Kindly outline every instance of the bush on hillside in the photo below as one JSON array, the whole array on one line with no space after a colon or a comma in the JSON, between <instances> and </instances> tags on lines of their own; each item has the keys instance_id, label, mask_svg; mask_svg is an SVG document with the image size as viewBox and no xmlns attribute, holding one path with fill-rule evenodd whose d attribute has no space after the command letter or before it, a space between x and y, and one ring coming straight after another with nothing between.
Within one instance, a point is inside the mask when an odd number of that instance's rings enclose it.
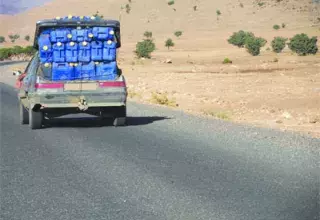
<instances>
[{"instance_id":1,"label":"bush on hillside","mask_svg":"<svg viewBox=\"0 0 320 220\"><path fill-rule=\"evenodd\" d=\"M228 39L228 42L233 45L240 47L240 48L245 46L246 40L249 38L253 38L254 36L254 34L250 32L246 32L242 30L241 30L237 32L234 32L232 36Z\"/></svg>"},{"instance_id":2,"label":"bush on hillside","mask_svg":"<svg viewBox=\"0 0 320 220\"><path fill-rule=\"evenodd\" d=\"M147 30L144 34L144 37L149 38L147 39L152 38L153 34L152 32L148 31Z\"/></svg>"},{"instance_id":3,"label":"bush on hillside","mask_svg":"<svg viewBox=\"0 0 320 220\"><path fill-rule=\"evenodd\" d=\"M228 59L230 58L225 58L222 63L225 64L232 64L233 63L232 60Z\"/></svg>"},{"instance_id":4,"label":"bush on hillside","mask_svg":"<svg viewBox=\"0 0 320 220\"><path fill-rule=\"evenodd\" d=\"M280 29L280 26L277 24L273 26L273 29L278 30Z\"/></svg>"},{"instance_id":5,"label":"bush on hillside","mask_svg":"<svg viewBox=\"0 0 320 220\"><path fill-rule=\"evenodd\" d=\"M317 41L317 37L313 37L309 38L306 34L302 33L303 34L298 34L291 38L289 43L288 45L291 50L301 56L304 56L310 54L315 54L318 52Z\"/></svg>"},{"instance_id":6,"label":"bush on hillside","mask_svg":"<svg viewBox=\"0 0 320 220\"><path fill-rule=\"evenodd\" d=\"M177 37L183 36L182 35L182 31L177 31L173 34Z\"/></svg>"},{"instance_id":7,"label":"bush on hillside","mask_svg":"<svg viewBox=\"0 0 320 220\"><path fill-rule=\"evenodd\" d=\"M174 0L170 0L169 2L168 0L168 5L172 5L176 2Z\"/></svg>"},{"instance_id":8,"label":"bush on hillside","mask_svg":"<svg viewBox=\"0 0 320 220\"><path fill-rule=\"evenodd\" d=\"M6 41L5 37L1 36L0 37L0 43L2 43L6 42Z\"/></svg>"},{"instance_id":9,"label":"bush on hillside","mask_svg":"<svg viewBox=\"0 0 320 220\"><path fill-rule=\"evenodd\" d=\"M273 51L277 53L281 53L282 51L286 46L286 42L288 39L281 37L276 37L272 40L271 44Z\"/></svg>"},{"instance_id":10,"label":"bush on hillside","mask_svg":"<svg viewBox=\"0 0 320 220\"><path fill-rule=\"evenodd\" d=\"M18 39L20 38L20 35L16 34L14 35L10 35L8 36L12 43L13 43Z\"/></svg>"},{"instance_id":11,"label":"bush on hillside","mask_svg":"<svg viewBox=\"0 0 320 220\"><path fill-rule=\"evenodd\" d=\"M247 50L251 55L256 56L260 54L260 50L262 46L261 41L261 39L253 37L254 38L248 38L246 41L246 42L245 46Z\"/></svg>"},{"instance_id":12,"label":"bush on hillside","mask_svg":"<svg viewBox=\"0 0 320 220\"><path fill-rule=\"evenodd\" d=\"M146 39L142 41L137 43L135 52L139 59L140 58L151 58L151 54L155 49L155 43L150 39Z\"/></svg>"}]
</instances>

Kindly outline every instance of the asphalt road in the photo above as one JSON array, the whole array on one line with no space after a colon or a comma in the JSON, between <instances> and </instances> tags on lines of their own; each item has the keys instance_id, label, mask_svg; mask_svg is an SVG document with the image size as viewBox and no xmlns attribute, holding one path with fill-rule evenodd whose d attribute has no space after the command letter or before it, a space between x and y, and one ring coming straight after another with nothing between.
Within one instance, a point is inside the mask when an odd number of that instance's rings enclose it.
<instances>
[{"instance_id":1,"label":"asphalt road","mask_svg":"<svg viewBox=\"0 0 320 220\"><path fill-rule=\"evenodd\" d=\"M182 112L132 103L128 107L129 118L127 127L104 126L93 118L78 119L74 117L56 119L48 124L45 129L32 131L28 127L19 124L17 98L13 88L4 84L0 84L1 94L1 131L0 166L1 170L0 219L7 220L98 220L102 219L169 220L319 220L319 155L320 139L313 139L294 134L249 127L216 120L208 120L186 115Z\"/></svg>"}]
</instances>

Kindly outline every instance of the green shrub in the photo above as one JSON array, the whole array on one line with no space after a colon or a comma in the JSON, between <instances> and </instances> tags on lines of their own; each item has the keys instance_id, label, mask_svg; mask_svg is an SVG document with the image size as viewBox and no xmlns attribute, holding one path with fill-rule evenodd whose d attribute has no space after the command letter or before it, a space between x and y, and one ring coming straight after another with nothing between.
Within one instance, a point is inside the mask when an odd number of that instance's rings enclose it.
<instances>
[{"instance_id":1,"label":"green shrub","mask_svg":"<svg viewBox=\"0 0 320 220\"><path fill-rule=\"evenodd\" d=\"M165 45L168 49L169 51L170 47L173 47L175 45L171 38L170 38L165 41Z\"/></svg>"},{"instance_id":2,"label":"green shrub","mask_svg":"<svg viewBox=\"0 0 320 220\"><path fill-rule=\"evenodd\" d=\"M276 25L273 26L273 29L278 30L280 29L280 26L276 24Z\"/></svg>"},{"instance_id":3,"label":"green shrub","mask_svg":"<svg viewBox=\"0 0 320 220\"><path fill-rule=\"evenodd\" d=\"M183 36L182 35L182 31L177 31L173 34L177 37Z\"/></svg>"},{"instance_id":4,"label":"green shrub","mask_svg":"<svg viewBox=\"0 0 320 220\"><path fill-rule=\"evenodd\" d=\"M228 59L230 58L225 58L222 63L225 64L232 64L233 63L232 60Z\"/></svg>"},{"instance_id":5,"label":"green shrub","mask_svg":"<svg viewBox=\"0 0 320 220\"><path fill-rule=\"evenodd\" d=\"M5 60L13 56L22 54L29 55L29 56L34 55L36 51L32 46L28 46L24 48L19 46L16 46L12 48L0 48L0 61Z\"/></svg>"},{"instance_id":6,"label":"green shrub","mask_svg":"<svg viewBox=\"0 0 320 220\"><path fill-rule=\"evenodd\" d=\"M135 52L139 59L140 58L151 58L151 54L155 49L155 43L150 39L146 39L142 41L137 43L136 46L136 50Z\"/></svg>"},{"instance_id":7,"label":"green shrub","mask_svg":"<svg viewBox=\"0 0 320 220\"><path fill-rule=\"evenodd\" d=\"M259 37L254 37L258 40L256 41L259 41L261 47L264 47L266 45L267 41L266 39Z\"/></svg>"},{"instance_id":8,"label":"green shrub","mask_svg":"<svg viewBox=\"0 0 320 220\"><path fill-rule=\"evenodd\" d=\"M282 52L282 51L285 47L286 46L286 42L288 39L280 37L276 37L272 40L271 45L274 52L278 53Z\"/></svg>"},{"instance_id":9,"label":"green shrub","mask_svg":"<svg viewBox=\"0 0 320 220\"><path fill-rule=\"evenodd\" d=\"M216 10L217 17L218 16L222 15L221 14L221 11L220 10Z\"/></svg>"},{"instance_id":10,"label":"green shrub","mask_svg":"<svg viewBox=\"0 0 320 220\"><path fill-rule=\"evenodd\" d=\"M1 36L0 37L0 43L2 43L6 42L6 41L5 37Z\"/></svg>"},{"instance_id":11,"label":"green shrub","mask_svg":"<svg viewBox=\"0 0 320 220\"><path fill-rule=\"evenodd\" d=\"M304 56L310 54L315 54L318 52L317 41L317 37L313 37L309 38L307 34L301 33L303 34L298 34L291 38L289 43L288 45L291 50L301 56Z\"/></svg>"},{"instance_id":12,"label":"green shrub","mask_svg":"<svg viewBox=\"0 0 320 220\"><path fill-rule=\"evenodd\" d=\"M126 7L126 13L129 14L131 10L131 8L129 4L126 4L125 9Z\"/></svg>"},{"instance_id":13,"label":"green shrub","mask_svg":"<svg viewBox=\"0 0 320 220\"><path fill-rule=\"evenodd\" d=\"M263 2L259 2L258 5L259 6L261 7L264 6L265 3Z\"/></svg>"},{"instance_id":14,"label":"green shrub","mask_svg":"<svg viewBox=\"0 0 320 220\"><path fill-rule=\"evenodd\" d=\"M242 30L241 30L237 32L234 32L232 36L228 39L228 42L233 45L237 46L241 48L242 46L243 48L245 44L247 39L249 38L253 38L254 36L254 34L250 32L246 32Z\"/></svg>"},{"instance_id":15,"label":"green shrub","mask_svg":"<svg viewBox=\"0 0 320 220\"><path fill-rule=\"evenodd\" d=\"M149 31L145 31L144 36L149 39L152 38L153 34L153 33Z\"/></svg>"},{"instance_id":16,"label":"green shrub","mask_svg":"<svg viewBox=\"0 0 320 220\"><path fill-rule=\"evenodd\" d=\"M20 38L20 35L16 34L14 35L10 35L8 36L12 43L13 43L18 39Z\"/></svg>"},{"instance_id":17,"label":"green shrub","mask_svg":"<svg viewBox=\"0 0 320 220\"><path fill-rule=\"evenodd\" d=\"M168 0L168 5L172 5L176 2L174 0L170 0L169 2Z\"/></svg>"},{"instance_id":18,"label":"green shrub","mask_svg":"<svg viewBox=\"0 0 320 220\"><path fill-rule=\"evenodd\" d=\"M24 39L29 42L30 40L30 36L28 35L26 35Z\"/></svg>"},{"instance_id":19,"label":"green shrub","mask_svg":"<svg viewBox=\"0 0 320 220\"><path fill-rule=\"evenodd\" d=\"M247 50L251 55L256 56L260 54L260 50L262 46L261 44L261 40L257 39L259 38L252 37L254 38L249 38L246 40L246 44L245 45Z\"/></svg>"}]
</instances>

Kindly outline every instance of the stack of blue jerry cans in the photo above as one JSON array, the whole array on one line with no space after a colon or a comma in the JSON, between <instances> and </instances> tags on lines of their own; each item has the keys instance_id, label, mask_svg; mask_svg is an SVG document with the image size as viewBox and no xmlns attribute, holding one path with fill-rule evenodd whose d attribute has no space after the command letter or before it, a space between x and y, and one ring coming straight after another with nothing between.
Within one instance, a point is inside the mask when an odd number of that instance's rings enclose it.
<instances>
[{"instance_id":1,"label":"stack of blue jerry cans","mask_svg":"<svg viewBox=\"0 0 320 220\"><path fill-rule=\"evenodd\" d=\"M61 80L65 81L78 80L115 80L117 76L116 47L114 32L113 28L105 27L84 28L76 27L74 28L66 28L48 29L43 31L38 38L39 50L39 55L42 71L45 78L50 80L57 81ZM56 18L57 20L84 21L92 20L93 18L85 16L78 17L74 16L68 16L61 18Z\"/></svg>"}]
</instances>

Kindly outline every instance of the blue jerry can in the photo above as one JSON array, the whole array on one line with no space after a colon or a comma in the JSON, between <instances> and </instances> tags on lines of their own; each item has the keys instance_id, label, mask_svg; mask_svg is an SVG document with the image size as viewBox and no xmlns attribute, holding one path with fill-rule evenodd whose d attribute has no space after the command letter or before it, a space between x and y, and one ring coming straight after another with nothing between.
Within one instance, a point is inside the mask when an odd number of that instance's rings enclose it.
<instances>
[{"instance_id":1,"label":"blue jerry can","mask_svg":"<svg viewBox=\"0 0 320 220\"><path fill-rule=\"evenodd\" d=\"M93 79L95 76L95 64L92 60L92 62L86 63L80 63L75 67L75 71L74 78L76 80L84 80Z\"/></svg>"},{"instance_id":2,"label":"blue jerry can","mask_svg":"<svg viewBox=\"0 0 320 220\"><path fill-rule=\"evenodd\" d=\"M52 79L53 81L66 80L72 80L74 76L74 67L70 65L67 63L53 63L52 70Z\"/></svg>"},{"instance_id":3,"label":"blue jerry can","mask_svg":"<svg viewBox=\"0 0 320 220\"><path fill-rule=\"evenodd\" d=\"M93 41L91 44L91 60L94 61L102 61L103 59L103 43L100 41Z\"/></svg>"},{"instance_id":4,"label":"blue jerry can","mask_svg":"<svg viewBox=\"0 0 320 220\"><path fill-rule=\"evenodd\" d=\"M65 52L65 44L59 42L53 45L53 61L56 62L64 62L66 61Z\"/></svg>"},{"instance_id":5,"label":"blue jerry can","mask_svg":"<svg viewBox=\"0 0 320 220\"><path fill-rule=\"evenodd\" d=\"M109 61L109 62L117 60L116 59L116 43L110 40L105 42L104 41L103 54L103 60L105 61Z\"/></svg>"},{"instance_id":6,"label":"blue jerry can","mask_svg":"<svg viewBox=\"0 0 320 220\"><path fill-rule=\"evenodd\" d=\"M113 28L107 27L94 27L92 33L93 31L94 38L97 40L104 40L102 41L110 40L114 40L114 36L115 32L114 32Z\"/></svg>"},{"instance_id":7,"label":"blue jerry can","mask_svg":"<svg viewBox=\"0 0 320 220\"><path fill-rule=\"evenodd\" d=\"M66 44L66 62L70 62L73 63L78 62L78 44L74 42L71 42Z\"/></svg>"},{"instance_id":8,"label":"blue jerry can","mask_svg":"<svg viewBox=\"0 0 320 220\"><path fill-rule=\"evenodd\" d=\"M52 55L53 57L52 50L52 46L50 40L50 35L48 34L41 34L38 39L39 51L39 55L40 61L41 63L52 62Z\"/></svg>"},{"instance_id":9,"label":"blue jerry can","mask_svg":"<svg viewBox=\"0 0 320 220\"><path fill-rule=\"evenodd\" d=\"M117 64L114 60L113 62L108 62L100 63L96 65L96 74L95 79L98 80L114 80L116 79L118 75L117 74Z\"/></svg>"},{"instance_id":10,"label":"blue jerry can","mask_svg":"<svg viewBox=\"0 0 320 220\"><path fill-rule=\"evenodd\" d=\"M78 57L78 61L81 62L90 62L91 60L91 47L90 43L86 42L81 42L83 43L79 43Z\"/></svg>"},{"instance_id":11,"label":"blue jerry can","mask_svg":"<svg viewBox=\"0 0 320 220\"><path fill-rule=\"evenodd\" d=\"M58 29L51 31L50 38L51 42L53 43L62 42L60 43L65 43L72 40L72 35L69 29L64 28L62 29Z\"/></svg>"}]
</instances>

